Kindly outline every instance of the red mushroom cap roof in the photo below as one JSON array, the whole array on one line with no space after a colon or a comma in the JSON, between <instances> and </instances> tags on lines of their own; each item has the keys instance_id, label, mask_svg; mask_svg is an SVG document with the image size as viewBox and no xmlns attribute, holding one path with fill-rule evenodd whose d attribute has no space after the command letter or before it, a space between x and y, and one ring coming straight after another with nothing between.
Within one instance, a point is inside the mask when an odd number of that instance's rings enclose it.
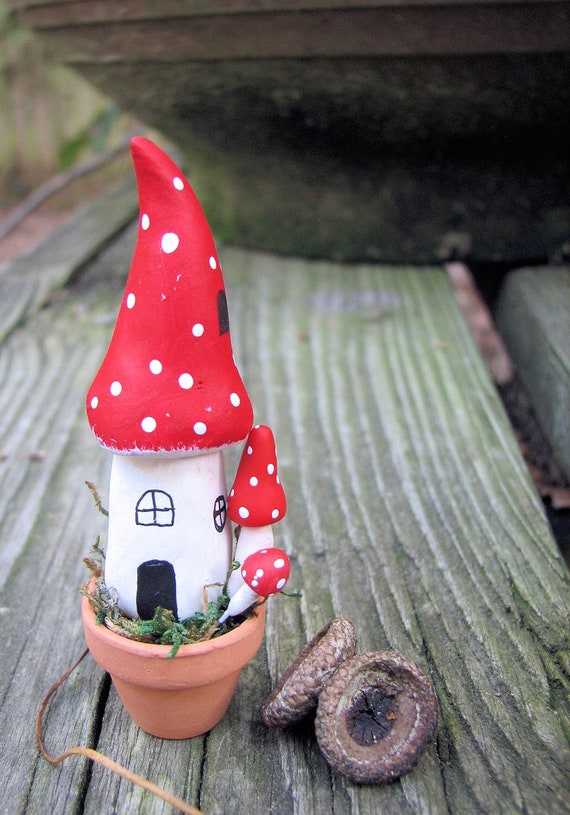
<instances>
[{"instance_id":1,"label":"red mushroom cap roof","mask_svg":"<svg viewBox=\"0 0 570 815\"><path fill-rule=\"evenodd\" d=\"M223 277L214 241L200 204L188 182L174 162L150 140L137 136L130 144L138 184L140 215L137 244L109 350L87 394L87 417L100 444L116 453L165 456L188 455L219 449L244 440L252 426L253 414L250 400L233 358Z\"/></svg>"},{"instance_id":2,"label":"red mushroom cap roof","mask_svg":"<svg viewBox=\"0 0 570 815\"><path fill-rule=\"evenodd\" d=\"M290 573L290 562L286 553L278 548L272 547L257 551L246 558L242 564L241 573L245 583L259 596L266 597L281 591L287 583Z\"/></svg>"},{"instance_id":3,"label":"red mushroom cap roof","mask_svg":"<svg viewBox=\"0 0 570 815\"><path fill-rule=\"evenodd\" d=\"M271 428L265 425L257 425L251 430L241 457L233 486L228 497L228 513L232 521L247 527L259 527L275 523L284 517L286 510L286 499L284 490L279 478L274 438Z\"/></svg>"}]
</instances>

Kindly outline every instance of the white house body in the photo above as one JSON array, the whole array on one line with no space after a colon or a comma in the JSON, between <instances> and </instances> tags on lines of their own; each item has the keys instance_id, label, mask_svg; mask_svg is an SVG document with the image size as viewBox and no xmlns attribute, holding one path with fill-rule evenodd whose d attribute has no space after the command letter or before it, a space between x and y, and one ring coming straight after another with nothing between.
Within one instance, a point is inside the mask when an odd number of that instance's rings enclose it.
<instances>
[{"instance_id":1,"label":"white house body","mask_svg":"<svg viewBox=\"0 0 570 815\"><path fill-rule=\"evenodd\" d=\"M230 562L232 546L231 526L226 512L226 482L221 451L174 459L120 455L113 456L110 483L108 536L105 561L105 584L117 590L122 612L131 617L151 618L157 605L169 608L182 620L199 611L204 611L203 586L213 583L224 583Z\"/></svg>"}]
</instances>

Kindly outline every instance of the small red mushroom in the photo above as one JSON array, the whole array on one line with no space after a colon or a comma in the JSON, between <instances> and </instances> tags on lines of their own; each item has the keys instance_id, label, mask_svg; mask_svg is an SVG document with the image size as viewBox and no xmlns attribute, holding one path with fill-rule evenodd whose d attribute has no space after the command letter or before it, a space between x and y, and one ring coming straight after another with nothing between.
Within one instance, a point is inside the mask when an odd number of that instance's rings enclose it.
<instances>
[{"instance_id":1,"label":"small red mushroom","mask_svg":"<svg viewBox=\"0 0 570 815\"><path fill-rule=\"evenodd\" d=\"M241 567L241 573L244 583L231 599L227 609L219 620L220 625L229 617L238 615L247 609L261 597L267 597L277 593L285 587L290 574L290 562L286 552L273 546L256 552L246 558Z\"/></svg>"},{"instance_id":2,"label":"small red mushroom","mask_svg":"<svg viewBox=\"0 0 570 815\"><path fill-rule=\"evenodd\" d=\"M273 546L274 539L272 525L281 520L286 512L286 499L284 490L279 477L274 437L271 428L265 425L256 425L250 432L242 454L233 486L228 497L228 515L233 522L241 527L235 554L236 561L243 563L247 557L256 551ZM229 591L230 597L243 583L240 573L236 571L232 575L229 582Z\"/></svg>"}]
</instances>

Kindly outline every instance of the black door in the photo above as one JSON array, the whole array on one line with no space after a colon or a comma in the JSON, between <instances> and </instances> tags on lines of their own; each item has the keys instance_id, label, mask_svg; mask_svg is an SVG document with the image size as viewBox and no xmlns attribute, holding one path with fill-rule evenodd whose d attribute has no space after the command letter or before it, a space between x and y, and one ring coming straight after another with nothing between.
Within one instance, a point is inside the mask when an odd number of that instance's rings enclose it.
<instances>
[{"instance_id":1,"label":"black door","mask_svg":"<svg viewBox=\"0 0 570 815\"><path fill-rule=\"evenodd\" d=\"M142 620L152 619L158 606L172 611L177 619L176 582L174 567L168 561L160 560L150 560L139 565L137 571L137 612Z\"/></svg>"}]
</instances>

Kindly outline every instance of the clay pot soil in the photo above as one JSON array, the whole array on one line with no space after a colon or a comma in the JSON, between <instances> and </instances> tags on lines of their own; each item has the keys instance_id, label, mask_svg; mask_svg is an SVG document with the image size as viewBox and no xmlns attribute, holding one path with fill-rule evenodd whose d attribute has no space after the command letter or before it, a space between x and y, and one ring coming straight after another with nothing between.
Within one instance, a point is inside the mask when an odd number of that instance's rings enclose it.
<instances>
[{"instance_id":1,"label":"clay pot soil","mask_svg":"<svg viewBox=\"0 0 570 815\"><path fill-rule=\"evenodd\" d=\"M181 646L174 657L168 658L170 646L137 642L110 631L105 625L96 623L96 616L85 596L82 602L82 615L86 640L92 656L101 667L110 674L114 685L127 711L141 728L152 735L167 739L186 739L205 733L215 726L225 714L236 688L242 670L258 651L263 638L265 618L265 606L261 605L253 616L228 633L210 640Z\"/></svg>"}]
</instances>

